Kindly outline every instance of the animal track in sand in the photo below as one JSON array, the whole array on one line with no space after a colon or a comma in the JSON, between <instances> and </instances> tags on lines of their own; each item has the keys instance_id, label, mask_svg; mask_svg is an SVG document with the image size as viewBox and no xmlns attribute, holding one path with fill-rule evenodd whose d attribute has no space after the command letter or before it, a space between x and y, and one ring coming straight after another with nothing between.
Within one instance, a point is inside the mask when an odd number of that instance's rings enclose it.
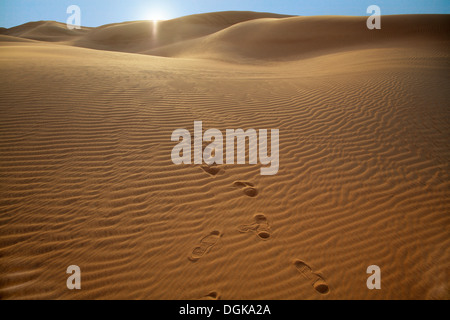
<instances>
[{"instance_id":1,"label":"animal track in sand","mask_svg":"<svg viewBox=\"0 0 450 320\"><path fill-rule=\"evenodd\" d=\"M315 290L321 294L325 294L329 293L329 287L325 280L323 276L317 273L313 272L312 268L309 265L304 262L300 260L296 260L294 263L295 268L307 279L310 281Z\"/></svg>"},{"instance_id":2,"label":"animal track in sand","mask_svg":"<svg viewBox=\"0 0 450 320\"><path fill-rule=\"evenodd\" d=\"M222 236L221 232L216 230L211 232L211 233L200 240L200 246L194 248L191 254L188 258L190 261L195 262L197 261L211 250L218 242Z\"/></svg>"},{"instance_id":3,"label":"animal track in sand","mask_svg":"<svg viewBox=\"0 0 450 320\"><path fill-rule=\"evenodd\" d=\"M258 191L252 183L248 182L241 181L237 181L233 183L234 186L241 189L244 193L246 195L250 197L255 197L257 196L259 192Z\"/></svg>"},{"instance_id":4,"label":"animal track in sand","mask_svg":"<svg viewBox=\"0 0 450 320\"><path fill-rule=\"evenodd\" d=\"M267 240L271 237L271 233L270 226L266 217L262 214L256 214L254 217L255 222L251 224L246 225L242 225L238 227L238 231L242 233L252 232L256 234L261 240Z\"/></svg>"}]
</instances>

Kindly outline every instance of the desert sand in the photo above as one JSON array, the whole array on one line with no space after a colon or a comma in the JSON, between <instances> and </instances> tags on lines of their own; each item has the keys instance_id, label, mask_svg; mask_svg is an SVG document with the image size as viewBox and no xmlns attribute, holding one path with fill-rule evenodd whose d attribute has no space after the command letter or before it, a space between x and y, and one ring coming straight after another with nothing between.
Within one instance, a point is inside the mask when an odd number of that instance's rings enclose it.
<instances>
[{"instance_id":1,"label":"desert sand","mask_svg":"<svg viewBox=\"0 0 450 320\"><path fill-rule=\"evenodd\" d=\"M249 12L228 12L197 15L161 22L138 21L69 31L64 24L50 21L33 22L0 32L0 299L449 299L450 157L450 17L446 15L412 15L382 16L382 30L367 30L365 17L295 17ZM192 132L194 120L203 121L204 128L280 129L280 167L277 175L260 176L260 165L173 165L170 156L175 143L170 140L173 130L184 127ZM82 290L68 290L66 268L72 264L81 267ZM372 264L381 267L382 290L368 290L366 268Z\"/></svg>"}]
</instances>

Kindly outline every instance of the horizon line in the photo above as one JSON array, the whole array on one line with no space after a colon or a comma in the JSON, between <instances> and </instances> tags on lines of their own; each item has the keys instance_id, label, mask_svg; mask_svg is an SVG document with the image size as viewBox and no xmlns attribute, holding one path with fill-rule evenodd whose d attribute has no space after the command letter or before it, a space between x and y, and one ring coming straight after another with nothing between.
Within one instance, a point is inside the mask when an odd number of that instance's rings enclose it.
<instances>
[{"instance_id":1,"label":"horizon line","mask_svg":"<svg viewBox=\"0 0 450 320\"><path fill-rule=\"evenodd\" d=\"M116 24L126 23L131 22L139 22L143 21L156 22L168 21L182 18L191 16L212 14L215 13L228 13L226 12L234 13L232 12L241 13L262 13L278 15L283 16L287 16L284 18L301 17L325 17L329 16L340 17L366 17L370 16L369 14L363 15L355 15L351 14L345 15L330 14L312 15L303 15L287 14L264 11L235 10L225 10L221 11L203 12L185 15L178 16L173 18L156 20L152 19L145 19L127 20L102 24L94 26L86 25L81 25L82 28L94 28ZM5 27L0 24L0 28L5 29L9 29L21 26L29 23L44 22L54 22L63 24L67 23L55 20L47 20L43 19L41 20L33 20L9 27ZM381 16L397 16L404 15L402 16L410 15L408 16L417 15L450 15L450 13L401 13L395 14L384 14Z\"/></svg>"}]
</instances>

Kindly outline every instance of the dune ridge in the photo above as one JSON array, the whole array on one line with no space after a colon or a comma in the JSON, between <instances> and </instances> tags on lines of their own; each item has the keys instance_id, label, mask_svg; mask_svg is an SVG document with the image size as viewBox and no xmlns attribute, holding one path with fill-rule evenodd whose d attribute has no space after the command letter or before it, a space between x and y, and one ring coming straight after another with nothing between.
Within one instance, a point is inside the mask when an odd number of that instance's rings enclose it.
<instances>
[{"instance_id":1,"label":"dune ridge","mask_svg":"<svg viewBox=\"0 0 450 320\"><path fill-rule=\"evenodd\" d=\"M235 61L263 60L267 61L278 60L291 60L349 50L355 47L380 48L392 45L398 47L417 47L417 41L422 41L425 46L427 42L449 44L447 35L450 30L450 18L445 15L414 15L406 17L398 16L383 16L383 28L376 33L366 28L366 17L343 17L331 16L309 17L295 17L279 19L257 19L237 24L208 36L153 49L147 52L153 55L173 57L194 57L230 60L233 56ZM409 43L410 38L414 40L413 44Z\"/></svg>"},{"instance_id":2,"label":"dune ridge","mask_svg":"<svg viewBox=\"0 0 450 320\"><path fill-rule=\"evenodd\" d=\"M450 31L450 18L446 15L429 15L383 16L383 29L376 32L368 29L365 24L367 17L325 16L313 17L299 17L253 12L219 12L207 14L199 14L160 22L146 21L127 22L77 30L68 30L65 24L49 21L32 22L3 31L4 35L27 39L52 42L94 49L146 54L158 56L211 59L239 62L250 62L254 60L291 60L346 50L350 50L354 47L381 48L390 45L408 47L415 47L420 40L424 46L428 43L441 43L447 46L449 41L447 35ZM414 40L410 46L410 39Z\"/></svg>"},{"instance_id":3,"label":"dune ridge","mask_svg":"<svg viewBox=\"0 0 450 320\"><path fill-rule=\"evenodd\" d=\"M14 30L33 40L5 33L0 38L0 253L0 299L449 299L450 124L449 89L450 54L445 16L387 16L380 34L371 33L374 44L364 41L364 17L317 17L244 20L239 16L222 24L234 24L214 32L218 15L194 17L214 25L206 36L202 25L196 35L204 35L159 48L161 56L123 52L126 48L143 49L140 43L125 46L106 36L103 51L79 47L78 40L101 35L99 28L63 36L58 30L47 37L43 28L55 24L39 23ZM202 120L205 128L280 129L280 169L276 176L260 176L260 165L175 166L169 157L174 144L170 138L174 129L185 128L192 132L195 120ZM82 268L82 290L71 291L66 288L66 267L75 264ZM374 263L382 269L382 290L368 290L366 268ZM303 32L288 34L284 32L300 25L309 26L310 40ZM134 37L134 22L112 26L126 30ZM336 32L345 31L347 40L335 39ZM105 34L115 34L110 26L105 26ZM253 38L256 29L266 31ZM298 38L309 44L304 49ZM197 51L203 46L209 50L203 53ZM420 23L410 30L411 21Z\"/></svg>"},{"instance_id":4,"label":"dune ridge","mask_svg":"<svg viewBox=\"0 0 450 320\"><path fill-rule=\"evenodd\" d=\"M2 31L6 35L35 40L55 42L83 47L103 50L118 51L136 53L175 43L208 35L242 22L262 18L280 18L289 16L269 13L247 12L237 12L229 11L204 14L197 14L164 21L135 21L105 25L97 28L88 28L84 27L80 30L68 30L65 24L53 21L44 21L32 22Z\"/></svg>"}]
</instances>

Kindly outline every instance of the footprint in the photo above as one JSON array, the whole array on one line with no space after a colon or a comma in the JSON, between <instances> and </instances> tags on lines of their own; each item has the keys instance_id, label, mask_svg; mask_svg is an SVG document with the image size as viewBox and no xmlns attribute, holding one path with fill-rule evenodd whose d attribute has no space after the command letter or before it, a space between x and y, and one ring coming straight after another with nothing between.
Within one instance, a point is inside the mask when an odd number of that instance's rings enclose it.
<instances>
[{"instance_id":1,"label":"footprint","mask_svg":"<svg viewBox=\"0 0 450 320\"><path fill-rule=\"evenodd\" d=\"M238 188L242 189L244 193L245 194L250 197L255 197L258 195L258 191L255 187L254 184L250 183L251 182L236 181L233 185Z\"/></svg>"},{"instance_id":2,"label":"footprint","mask_svg":"<svg viewBox=\"0 0 450 320\"><path fill-rule=\"evenodd\" d=\"M211 292L207 295L203 297L203 299L208 300L220 300L221 298L220 294L218 292L212 291L214 292Z\"/></svg>"},{"instance_id":3,"label":"footprint","mask_svg":"<svg viewBox=\"0 0 450 320\"><path fill-rule=\"evenodd\" d=\"M238 227L238 231L242 233L252 232L256 234L261 240L268 240L271 236L270 226L266 217L262 214L256 214L254 217L255 222L251 224L246 225L242 225Z\"/></svg>"},{"instance_id":4,"label":"footprint","mask_svg":"<svg viewBox=\"0 0 450 320\"><path fill-rule=\"evenodd\" d=\"M209 165L204 165L200 167L207 173L212 176L216 176L221 170L220 167L218 167L214 165L208 166Z\"/></svg>"},{"instance_id":5,"label":"footprint","mask_svg":"<svg viewBox=\"0 0 450 320\"><path fill-rule=\"evenodd\" d=\"M215 246L222 236L222 234L218 231L212 231L211 233L200 240L200 246L196 247L188 258L190 261L195 262L197 261L211 250L211 248Z\"/></svg>"},{"instance_id":6,"label":"footprint","mask_svg":"<svg viewBox=\"0 0 450 320\"><path fill-rule=\"evenodd\" d=\"M309 281L316 291L322 294L326 294L329 293L329 287L326 281L322 275L315 273L309 265L304 262L300 260L296 260L294 263L295 268Z\"/></svg>"}]
</instances>

